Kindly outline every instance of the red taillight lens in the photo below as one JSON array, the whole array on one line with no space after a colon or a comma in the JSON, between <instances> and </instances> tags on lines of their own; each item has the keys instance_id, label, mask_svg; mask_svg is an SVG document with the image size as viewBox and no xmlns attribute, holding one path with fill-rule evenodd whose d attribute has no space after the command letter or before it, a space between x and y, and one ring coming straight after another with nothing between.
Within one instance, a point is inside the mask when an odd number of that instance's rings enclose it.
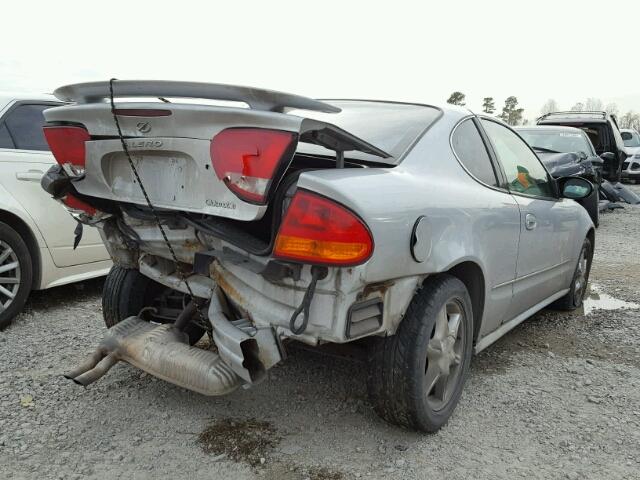
<instances>
[{"instance_id":1,"label":"red taillight lens","mask_svg":"<svg viewBox=\"0 0 640 480\"><path fill-rule=\"evenodd\" d=\"M373 240L367 227L354 213L333 201L313 193L300 190L295 195L285 215L275 242L274 257L314 264L324 264L340 266L357 265L367 260L373 252Z\"/></svg>"},{"instance_id":2,"label":"red taillight lens","mask_svg":"<svg viewBox=\"0 0 640 480\"><path fill-rule=\"evenodd\" d=\"M69 165L73 173L80 174L84 173L85 163L85 142L90 140L90 136L85 128L77 126L46 126L44 129L44 135L57 162L62 166Z\"/></svg>"},{"instance_id":3,"label":"red taillight lens","mask_svg":"<svg viewBox=\"0 0 640 480\"><path fill-rule=\"evenodd\" d=\"M97 211L96 209L82 200L78 198L71 194L67 194L62 200L62 201L70 210L78 212L81 211L86 213L92 217Z\"/></svg>"},{"instance_id":4,"label":"red taillight lens","mask_svg":"<svg viewBox=\"0 0 640 480\"><path fill-rule=\"evenodd\" d=\"M295 134L291 132L252 128L233 128L224 130L216 135L211 142L210 150L211 162L218 178L224 181L230 190L243 200L253 203L262 204L266 203L270 187L276 173L280 166L284 166L291 159L295 145Z\"/></svg>"}]
</instances>

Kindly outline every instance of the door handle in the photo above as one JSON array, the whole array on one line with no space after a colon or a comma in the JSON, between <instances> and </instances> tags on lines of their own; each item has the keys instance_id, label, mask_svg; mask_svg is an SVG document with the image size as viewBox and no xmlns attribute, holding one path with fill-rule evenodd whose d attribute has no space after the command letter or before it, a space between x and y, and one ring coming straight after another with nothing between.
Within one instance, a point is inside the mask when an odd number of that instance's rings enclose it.
<instances>
[{"instance_id":1,"label":"door handle","mask_svg":"<svg viewBox=\"0 0 640 480\"><path fill-rule=\"evenodd\" d=\"M16 173L16 179L23 181L30 181L39 182L43 176L44 172L40 170L29 170L26 172L20 172Z\"/></svg>"},{"instance_id":2,"label":"door handle","mask_svg":"<svg viewBox=\"0 0 640 480\"><path fill-rule=\"evenodd\" d=\"M525 217L525 226L527 230L532 230L536 228L537 224L537 220L534 214L528 213Z\"/></svg>"}]
</instances>

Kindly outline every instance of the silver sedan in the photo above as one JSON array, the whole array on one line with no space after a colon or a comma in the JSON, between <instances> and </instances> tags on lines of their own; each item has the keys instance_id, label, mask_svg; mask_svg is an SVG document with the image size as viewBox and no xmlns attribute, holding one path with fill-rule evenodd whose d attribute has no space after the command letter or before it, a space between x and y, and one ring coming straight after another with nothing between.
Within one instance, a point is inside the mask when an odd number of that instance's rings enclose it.
<instances>
[{"instance_id":1,"label":"silver sedan","mask_svg":"<svg viewBox=\"0 0 640 480\"><path fill-rule=\"evenodd\" d=\"M573 200L590 196L594 187L583 178L552 178L531 148L515 131L501 121L457 107L355 100L317 100L284 93L236 86L172 82L111 81L67 86L55 91L58 98L71 104L47 110L45 132L59 165L49 172L42 185L69 208L78 220L98 227L116 264L104 287L104 315L110 330L94 355L68 375L83 386L96 380L118 361L125 361L163 379L210 396L257 385L270 367L284 360L289 339L311 344L359 342L369 348L369 395L378 413L390 422L425 431L435 431L445 423L458 403L474 351L481 351L537 311L549 305L569 309L580 307L585 293L595 241L594 225L585 210ZM124 102L124 98L145 96L198 98L242 102L250 108L203 103ZM205 351L192 345L208 330L217 348Z\"/></svg>"}]
</instances>

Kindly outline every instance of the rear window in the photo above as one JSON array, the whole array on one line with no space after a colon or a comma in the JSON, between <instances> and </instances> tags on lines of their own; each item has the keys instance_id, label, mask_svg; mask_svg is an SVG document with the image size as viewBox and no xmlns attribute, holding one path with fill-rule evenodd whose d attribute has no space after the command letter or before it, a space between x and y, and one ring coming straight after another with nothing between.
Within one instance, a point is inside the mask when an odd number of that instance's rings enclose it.
<instances>
[{"instance_id":1,"label":"rear window","mask_svg":"<svg viewBox=\"0 0 640 480\"><path fill-rule=\"evenodd\" d=\"M0 148L4 148L13 149L14 147L13 141L6 126L4 122L0 122Z\"/></svg>"},{"instance_id":2,"label":"rear window","mask_svg":"<svg viewBox=\"0 0 640 480\"><path fill-rule=\"evenodd\" d=\"M51 107L51 105L21 104L12 109L6 116L4 120L4 126L7 130L4 134L0 132L0 136L8 135L11 138L16 149L48 151L49 147L44 137L43 131L44 117L42 112L46 109Z\"/></svg>"},{"instance_id":3,"label":"rear window","mask_svg":"<svg viewBox=\"0 0 640 480\"><path fill-rule=\"evenodd\" d=\"M412 145L421 134L439 118L441 111L434 107L411 104L400 104L385 102L346 100L325 100L325 102L336 106L342 109L341 113L333 114L295 110L288 113L333 124L360 138L392 155L395 159L384 159L368 154L360 152L345 152L346 157L389 163L395 163ZM297 152L335 156L334 152L313 144L309 144L300 142Z\"/></svg>"},{"instance_id":4,"label":"rear window","mask_svg":"<svg viewBox=\"0 0 640 480\"><path fill-rule=\"evenodd\" d=\"M594 153L586 134L580 131L560 130L559 131L539 130L532 129L530 130L522 130L518 129L518 132L533 149L537 148L559 153L582 152L587 155L593 155Z\"/></svg>"}]
</instances>

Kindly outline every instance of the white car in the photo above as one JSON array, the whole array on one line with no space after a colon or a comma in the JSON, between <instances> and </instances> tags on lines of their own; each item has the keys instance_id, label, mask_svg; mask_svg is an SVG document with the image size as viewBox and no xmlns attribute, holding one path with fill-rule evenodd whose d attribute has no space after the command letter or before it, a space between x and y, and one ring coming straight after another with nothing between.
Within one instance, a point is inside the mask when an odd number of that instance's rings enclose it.
<instances>
[{"instance_id":1,"label":"white car","mask_svg":"<svg viewBox=\"0 0 640 480\"><path fill-rule=\"evenodd\" d=\"M623 180L631 180L637 183L640 181L640 135L635 129L621 129L621 135L624 142L627 158L623 163L621 176Z\"/></svg>"},{"instance_id":2,"label":"white car","mask_svg":"<svg viewBox=\"0 0 640 480\"><path fill-rule=\"evenodd\" d=\"M50 95L12 95L0 94L0 329L5 328L22 308L31 290L40 290L107 274L112 264L96 228L85 226L80 244L74 249L74 230L77 224L64 207L43 190L40 184L41 177L55 162L43 134L43 109L62 104Z\"/></svg>"}]
</instances>

